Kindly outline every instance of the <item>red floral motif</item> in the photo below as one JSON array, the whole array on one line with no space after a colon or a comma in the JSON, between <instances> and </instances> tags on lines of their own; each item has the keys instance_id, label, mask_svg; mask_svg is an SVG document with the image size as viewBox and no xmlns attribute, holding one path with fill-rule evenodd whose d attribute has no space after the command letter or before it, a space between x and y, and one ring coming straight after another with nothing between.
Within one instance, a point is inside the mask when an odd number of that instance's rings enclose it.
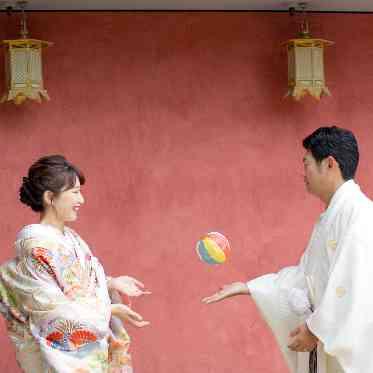
<instances>
[{"instance_id":1,"label":"red floral motif","mask_svg":"<svg viewBox=\"0 0 373 373\"><path fill-rule=\"evenodd\" d=\"M63 338L64 334L62 332L56 331L51 333L46 337L46 338L49 343L48 344L50 345L55 342L60 342Z\"/></svg>"},{"instance_id":2,"label":"red floral motif","mask_svg":"<svg viewBox=\"0 0 373 373\"><path fill-rule=\"evenodd\" d=\"M97 341L97 336L91 331L87 329L80 323L69 320L60 320L62 319L53 321L50 327L51 331L45 337L47 341L48 345L54 348L66 351L73 351L78 349L90 343L93 343Z\"/></svg>"},{"instance_id":3,"label":"red floral motif","mask_svg":"<svg viewBox=\"0 0 373 373\"><path fill-rule=\"evenodd\" d=\"M70 340L77 348L81 346L91 342L95 342L97 339L96 335L91 332L87 330L77 330L71 334L69 338Z\"/></svg>"},{"instance_id":4,"label":"red floral motif","mask_svg":"<svg viewBox=\"0 0 373 373\"><path fill-rule=\"evenodd\" d=\"M52 262L52 257L47 249L38 247L32 250L32 256L35 261L39 264L41 264L42 268L46 270L48 274L49 274L55 278L56 278L55 272L55 268Z\"/></svg>"}]
</instances>

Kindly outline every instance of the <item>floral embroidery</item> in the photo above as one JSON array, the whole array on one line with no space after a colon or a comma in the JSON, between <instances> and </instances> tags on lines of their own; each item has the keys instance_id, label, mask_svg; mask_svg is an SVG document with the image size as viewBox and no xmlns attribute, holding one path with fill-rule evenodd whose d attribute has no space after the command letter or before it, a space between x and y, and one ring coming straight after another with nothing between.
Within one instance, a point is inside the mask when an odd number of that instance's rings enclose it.
<instances>
[{"instance_id":1,"label":"floral embroidery","mask_svg":"<svg viewBox=\"0 0 373 373\"><path fill-rule=\"evenodd\" d=\"M49 346L56 348L63 351L73 351L78 349L92 342L96 342L98 338L95 333L90 330L86 326L81 323L69 320L58 318L59 319L52 320L49 324L48 331L46 337L45 337L47 341Z\"/></svg>"},{"instance_id":2,"label":"floral embroidery","mask_svg":"<svg viewBox=\"0 0 373 373\"><path fill-rule=\"evenodd\" d=\"M35 267L36 271L42 272L44 271L48 273L52 277L56 278L55 274L56 270L53 264L53 258L49 251L47 249L41 248L35 248L32 250L32 254L31 259Z\"/></svg>"}]
</instances>

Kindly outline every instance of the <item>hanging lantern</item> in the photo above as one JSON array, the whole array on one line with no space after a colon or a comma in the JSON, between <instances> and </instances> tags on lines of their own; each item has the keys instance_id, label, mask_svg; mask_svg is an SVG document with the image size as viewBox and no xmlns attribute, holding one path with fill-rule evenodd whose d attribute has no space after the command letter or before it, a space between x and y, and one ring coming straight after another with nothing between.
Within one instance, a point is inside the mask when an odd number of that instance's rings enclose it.
<instances>
[{"instance_id":1,"label":"hanging lantern","mask_svg":"<svg viewBox=\"0 0 373 373\"><path fill-rule=\"evenodd\" d=\"M5 63L6 85L6 91L1 100L1 102L13 101L16 104L21 104L28 99L34 100L40 103L42 99L49 100L48 94L44 87L42 72L42 49L51 45L49 42L28 38L28 34L24 9L26 2L23 1L18 3L21 7L22 11L21 34L21 38L13 40L3 40L3 44L5 48Z\"/></svg>"},{"instance_id":2,"label":"hanging lantern","mask_svg":"<svg viewBox=\"0 0 373 373\"><path fill-rule=\"evenodd\" d=\"M326 85L324 69L324 47L335 43L322 39L318 39L312 38L309 32L309 27L308 22L304 20L302 23L299 38L291 39L286 42L288 57L288 91L286 96L290 96L298 101L306 95L310 95L318 100L324 95L330 95L330 92Z\"/></svg>"}]
</instances>

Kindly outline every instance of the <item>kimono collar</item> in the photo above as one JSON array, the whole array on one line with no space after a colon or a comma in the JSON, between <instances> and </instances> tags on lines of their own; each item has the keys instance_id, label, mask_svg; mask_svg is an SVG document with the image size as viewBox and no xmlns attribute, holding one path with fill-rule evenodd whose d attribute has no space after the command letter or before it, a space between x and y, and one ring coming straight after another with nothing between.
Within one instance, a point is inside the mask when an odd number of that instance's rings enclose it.
<instances>
[{"instance_id":1,"label":"kimono collar","mask_svg":"<svg viewBox=\"0 0 373 373\"><path fill-rule=\"evenodd\" d=\"M22 228L20 232L17 234L16 241L21 240L39 237L52 238L56 239L57 238L63 238L68 230L66 226L64 233L63 233L56 228L50 225L42 224L31 224Z\"/></svg>"},{"instance_id":2,"label":"kimono collar","mask_svg":"<svg viewBox=\"0 0 373 373\"><path fill-rule=\"evenodd\" d=\"M333 195L328 206L324 212L320 215L320 219L330 214L331 211L335 210L335 209L339 204L339 202L352 192L357 191L361 190L360 189L359 185L352 179L350 179L342 184L336 191Z\"/></svg>"}]
</instances>

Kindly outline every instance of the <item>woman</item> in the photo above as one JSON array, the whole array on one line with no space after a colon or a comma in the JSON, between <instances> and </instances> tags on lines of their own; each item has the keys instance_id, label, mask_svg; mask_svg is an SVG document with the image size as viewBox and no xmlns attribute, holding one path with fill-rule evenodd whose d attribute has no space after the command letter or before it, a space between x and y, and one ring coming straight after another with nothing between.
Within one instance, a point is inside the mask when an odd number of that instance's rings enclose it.
<instances>
[{"instance_id":1,"label":"woman","mask_svg":"<svg viewBox=\"0 0 373 373\"><path fill-rule=\"evenodd\" d=\"M26 226L19 232L15 243L16 257L0 267L0 310L7 322L8 331L11 339L15 343L17 360L22 370L27 373L51 372L86 373L96 372L125 373L132 372L130 356L128 352L129 338L121 322L127 321L136 326L141 327L148 324L143 318L121 302L121 294L130 297L150 293L143 290L143 285L138 281L130 277L123 276L116 278L106 277L101 264L92 254L88 246L72 229L67 227L64 223L76 221L79 209L85 201L80 190L86 179L81 171L59 154L42 158L32 165L20 189L20 200L34 211L40 214L40 223Z\"/></svg>"}]
</instances>

